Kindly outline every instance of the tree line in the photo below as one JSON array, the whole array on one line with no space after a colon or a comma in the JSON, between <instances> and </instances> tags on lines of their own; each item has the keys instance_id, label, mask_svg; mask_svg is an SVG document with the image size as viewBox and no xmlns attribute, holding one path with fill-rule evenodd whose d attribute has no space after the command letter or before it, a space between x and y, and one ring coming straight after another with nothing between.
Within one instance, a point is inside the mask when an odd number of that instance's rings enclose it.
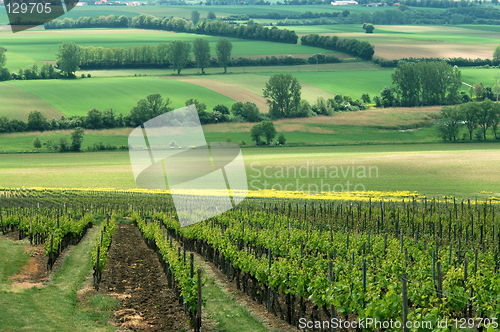
<instances>
[{"instance_id":1,"label":"tree line","mask_svg":"<svg viewBox=\"0 0 500 332\"><path fill-rule=\"evenodd\" d=\"M371 60L373 56L374 52L374 46L366 41L361 41L357 39L341 38L334 36L323 36L316 34L309 34L301 37L301 45L313 46L326 49L331 50L337 51L349 54L360 58L366 60Z\"/></svg>"},{"instance_id":2,"label":"tree line","mask_svg":"<svg viewBox=\"0 0 500 332\"><path fill-rule=\"evenodd\" d=\"M177 32L182 32L229 37L286 43L297 44L298 37L295 32L285 29L279 29L276 27L266 27L260 24L247 25L241 25L237 26L216 20L201 20L195 24L191 21L180 18L158 18L151 15L142 14L133 18L127 25L134 28L172 31ZM60 29L102 27L107 18L101 19L96 19L89 17L82 17L75 21L69 18L62 20L55 19L44 24L45 29ZM109 20L111 23L119 19L112 14Z\"/></svg>"},{"instance_id":3,"label":"tree line","mask_svg":"<svg viewBox=\"0 0 500 332\"><path fill-rule=\"evenodd\" d=\"M81 47L82 54L80 68L85 69L135 68L167 68L172 65L172 60L169 54L169 44L160 44L156 46L150 45L135 46L127 49L121 48L108 48L88 46L89 47ZM267 56L263 58L254 59L241 57L235 58L228 58L226 67L256 66L295 65L302 65L310 63L316 63L317 56L319 63L338 63L342 61L333 55L313 55L308 59L296 58L292 56L288 56L279 58L275 56ZM185 62L184 68L195 68L199 66L206 67L220 67L221 65L217 57L210 57L210 47L207 40L198 38L193 41L191 48L194 54L194 59L188 53L188 58Z\"/></svg>"},{"instance_id":4,"label":"tree line","mask_svg":"<svg viewBox=\"0 0 500 332\"><path fill-rule=\"evenodd\" d=\"M413 58L413 57L394 60L386 60L378 58L371 59L374 63L379 65L382 67L393 68L397 67L400 62L410 63L417 62L445 61L447 63L452 66L464 67L487 66L496 66L500 65L500 53L497 58L493 57L493 59L468 59L460 57L450 58Z\"/></svg>"},{"instance_id":5,"label":"tree line","mask_svg":"<svg viewBox=\"0 0 500 332\"><path fill-rule=\"evenodd\" d=\"M500 104L492 102L491 100L485 100L481 102L470 102L460 105L443 107L441 111L441 119L438 124L439 136L445 140L455 141L459 138L459 134L462 128L466 128L466 133L463 134L462 140L468 139L472 141L474 132L477 140L487 140L487 129L491 128L494 134L495 139L500 139L500 134L498 127L500 120Z\"/></svg>"},{"instance_id":6,"label":"tree line","mask_svg":"<svg viewBox=\"0 0 500 332\"><path fill-rule=\"evenodd\" d=\"M450 8L442 11L432 11L413 8L403 4L399 5L397 9L391 8L381 11L352 13L347 17L339 15L337 22L343 24L362 24L366 22L383 25L397 25L408 24L415 25L428 24L435 25L458 24L477 24L496 25L500 24L500 10L491 6L480 6L476 5L471 2L471 6Z\"/></svg>"},{"instance_id":7,"label":"tree line","mask_svg":"<svg viewBox=\"0 0 500 332\"><path fill-rule=\"evenodd\" d=\"M127 115L120 114L110 108L103 111L98 110L94 108L88 111L85 116L74 116L68 117L62 116L59 120L55 119L48 120L41 112L37 111L30 112L27 122L16 119L10 119L5 116L0 117L0 133L35 131L60 130L80 128L91 129L108 129L124 127L136 127L157 116L173 110L170 99L164 98L159 94L152 94L141 100L135 105ZM231 121L238 122L258 122L268 118L261 113L256 105L250 102L235 102L230 109L224 105L216 105L211 112L207 111L207 105L195 99L190 99L185 102L185 105L196 105L199 117L202 124L207 124Z\"/></svg>"}]
</instances>

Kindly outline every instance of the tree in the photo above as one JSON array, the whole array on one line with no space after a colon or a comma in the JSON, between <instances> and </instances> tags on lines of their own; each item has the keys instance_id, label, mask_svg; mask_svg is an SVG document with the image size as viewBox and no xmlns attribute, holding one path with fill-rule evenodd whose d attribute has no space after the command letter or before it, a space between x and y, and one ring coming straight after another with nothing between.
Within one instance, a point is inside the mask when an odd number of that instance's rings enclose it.
<instances>
[{"instance_id":1,"label":"tree","mask_svg":"<svg viewBox=\"0 0 500 332\"><path fill-rule=\"evenodd\" d=\"M75 129L71 135L71 141L72 139L71 146L71 150L76 152L80 151L81 146L83 139L84 132L83 128L79 127Z\"/></svg>"},{"instance_id":2,"label":"tree","mask_svg":"<svg viewBox=\"0 0 500 332\"><path fill-rule=\"evenodd\" d=\"M33 111L28 115L28 119L27 128L30 131L43 131L48 128L46 127L48 126L46 118L41 112L37 111Z\"/></svg>"},{"instance_id":3,"label":"tree","mask_svg":"<svg viewBox=\"0 0 500 332\"><path fill-rule=\"evenodd\" d=\"M196 61L197 66L202 69L201 70L203 74L205 74L204 69L204 68L210 64L210 48L208 40L200 38L198 38L193 41L193 51Z\"/></svg>"},{"instance_id":4,"label":"tree","mask_svg":"<svg viewBox=\"0 0 500 332\"><path fill-rule=\"evenodd\" d=\"M65 137L61 137L59 141L59 144L53 144L54 149L59 150L59 152L66 152L70 150L70 146L66 138Z\"/></svg>"},{"instance_id":5,"label":"tree","mask_svg":"<svg viewBox=\"0 0 500 332\"><path fill-rule=\"evenodd\" d=\"M373 24L369 23L364 23L363 25L363 29L364 29L366 33L373 33L373 31L375 28Z\"/></svg>"},{"instance_id":6,"label":"tree","mask_svg":"<svg viewBox=\"0 0 500 332\"><path fill-rule=\"evenodd\" d=\"M80 46L79 46L74 43L70 42L66 42L59 45L59 51L56 55L57 63L58 68L68 77L75 77L74 73L78 70L81 62L81 54L82 54Z\"/></svg>"},{"instance_id":7,"label":"tree","mask_svg":"<svg viewBox=\"0 0 500 332\"><path fill-rule=\"evenodd\" d=\"M207 15L207 19L210 20L215 20L216 18L216 16L214 12L213 11L209 11Z\"/></svg>"},{"instance_id":8,"label":"tree","mask_svg":"<svg viewBox=\"0 0 500 332\"><path fill-rule=\"evenodd\" d=\"M127 124L132 127L136 127L153 118L159 115L163 114L172 110L172 108L168 106L171 102L167 97L164 101L160 94L153 94L146 97L146 99L142 99L138 101L137 105L133 107L129 114L124 119ZM117 123L120 124L121 120L120 115L117 120Z\"/></svg>"},{"instance_id":9,"label":"tree","mask_svg":"<svg viewBox=\"0 0 500 332\"><path fill-rule=\"evenodd\" d=\"M278 137L277 141L279 145L285 145L286 141L286 139L283 133L281 133Z\"/></svg>"},{"instance_id":10,"label":"tree","mask_svg":"<svg viewBox=\"0 0 500 332\"><path fill-rule=\"evenodd\" d=\"M476 100L482 100L484 97L484 87L482 83L477 83L473 85L474 93L476 97Z\"/></svg>"},{"instance_id":11,"label":"tree","mask_svg":"<svg viewBox=\"0 0 500 332\"><path fill-rule=\"evenodd\" d=\"M196 25L198 22L200 18L200 15L198 11L197 10L193 10L191 13L191 20L193 23L193 25Z\"/></svg>"},{"instance_id":12,"label":"tree","mask_svg":"<svg viewBox=\"0 0 500 332\"><path fill-rule=\"evenodd\" d=\"M480 104L480 108L478 108L477 118L477 122L483 134L483 139L486 140L486 134L489 127L491 126L494 115L493 106L493 102L490 100L485 100Z\"/></svg>"},{"instance_id":13,"label":"tree","mask_svg":"<svg viewBox=\"0 0 500 332\"><path fill-rule=\"evenodd\" d=\"M500 63L500 45L498 45L495 49L493 55L493 60L495 61L499 61Z\"/></svg>"},{"instance_id":14,"label":"tree","mask_svg":"<svg viewBox=\"0 0 500 332\"><path fill-rule=\"evenodd\" d=\"M199 119L201 124L207 124L212 123L213 117L212 119L212 114L209 113L205 111L207 107L205 103L203 103L196 99L190 98L192 99L188 99L185 103L186 106L192 105L194 104L198 114Z\"/></svg>"},{"instance_id":15,"label":"tree","mask_svg":"<svg viewBox=\"0 0 500 332\"><path fill-rule=\"evenodd\" d=\"M500 123L500 104L494 102L491 115L491 126L495 136L495 139L500 139L500 138L498 135L498 127Z\"/></svg>"},{"instance_id":16,"label":"tree","mask_svg":"<svg viewBox=\"0 0 500 332\"><path fill-rule=\"evenodd\" d=\"M417 106L420 100L421 84L417 66L409 63L403 63L397 67L392 76L393 83L396 87L396 92L400 98L402 106L407 107Z\"/></svg>"},{"instance_id":17,"label":"tree","mask_svg":"<svg viewBox=\"0 0 500 332\"><path fill-rule=\"evenodd\" d=\"M224 67L224 73L228 72L227 71L227 66L230 60L231 54L231 53L233 46L231 42L227 39L220 39L217 43L216 48L217 58L218 64Z\"/></svg>"},{"instance_id":18,"label":"tree","mask_svg":"<svg viewBox=\"0 0 500 332\"><path fill-rule=\"evenodd\" d=\"M438 125L438 129L441 137L445 140L453 140L455 141L459 131L460 127L462 124L463 119L458 107L451 107L447 106L442 108L441 113L441 120Z\"/></svg>"},{"instance_id":19,"label":"tree","mask_svg":"<svg viewBox=\"0 0 500 332\"><path fill-rule=\"evenodd\" d=\"M256 145L260 145L260 137L263 133L262 127L261 123L255 125L251 128L250 135L252 140L256 142Z\"/></svg>"},{"instance_id":20,"label":"tree","mask_svg":"<svg viewBox=\"0 0 500 332\"><path fill-rule=\"evenodd\" d=\"M33 142L33 145L35 149L40 149L42 145L40 140L37 136Z\"/></svg>"},{"instance_id":21,"label":"tree","mask_svg":"<svg viewBox=\"0 0 500 332\"><path fill-rule=\"evenodd\" d=\"M228 115L229 117L230 112L228 107L224 105L220 104L218 105L216 105L213 109L213 111L216 111L224 115Z\"/></svg>"},{"instance_id":22,"label":"tree","mask_svg":"<svg viewBox=\"0 0 500 332\"><path fill-rule=\"evenodd\" d=\"M271 141L273 140L277 133L277 132L273 123L274 122L268 121L264 121L260 123L261 127L262 133L266 138L267 142L267 145L270 145Z\"/></svg>"},{"instance_id":23,"label":"tree","mask_svg":"<svg viewBox=\"0 0 500 332\"><path fill-rule=\"evenodd\" d=\"M104 127L103 122L103 118L102 113L98 110L94 108L90 110L89 110L86 117L85 118L85 127L89 129L100 129Z\"/></svg>"},{"instance_id":24,"label":"tree","mask_svg":"<svg viewBox=\"0 0 500 332\"><path fill-rule=\"evenodd\" d=\"M477 118L477 114L479 113L481 107L480 107L479 103L475 102L468 102L470 103L460 105L460 109L461 115L469 133L469 139L472 140L472 135L474 130L477 126L478 122Z\"/></svg>"},{"instance_id":25,"label":"tree","mask_svg":"<svg viewBox=\"0 0 500 332\"><path fill-rule=\"evenodd\" d=\"M299 113L301 97L301 86L296 78L295 78L290 74L279 73L274 75L270 78L263 91L263 95L266 99L270 107L269 113L272 118L287 118L296 117Z\"/></svg>"},{"instance_id":26,"label":"tree","mask_svg":"<svg viewBox=\"0 0 500 332\"><path fill-rule=\"evenodd\" d=\"M5 48L4 48L0 46L0 68L3 68L6 64L6 57L5 52L6 52Z\"/></svg>"},{"instance_id":27,"label":"tree","mask_svg":"<svg viewBox=\"0 0 500 332\"><path fill-rule=\"evenodd\" d=\"M185 41L176 40L169 44L167 55L168 59L171 64L171 67L177 70L177 74L180 75L181 70L188 64L191 47L190 43Z\"/></svg>"},{"instance_id":28,"label":"tree","mask_svg":"<svg viewBox=\"0 0 500 332\"><path fill-rule=\"evenodd\" d=\"M385 86L381 93L381 99L383 107L390 107L395 106L394 88L387 86Z\"/></svg>"},{"instance_id":29,"label":"tree","mask_svg":"<svg viewBox=\"0 0 500 332\"><path fill-rule=\"evenodd\" d=\"M363 103L367 104L371 102L371 101L370 97L368 93L363 93L361 96L361 98L363 102Z\"/></svg>"}]
</instances>

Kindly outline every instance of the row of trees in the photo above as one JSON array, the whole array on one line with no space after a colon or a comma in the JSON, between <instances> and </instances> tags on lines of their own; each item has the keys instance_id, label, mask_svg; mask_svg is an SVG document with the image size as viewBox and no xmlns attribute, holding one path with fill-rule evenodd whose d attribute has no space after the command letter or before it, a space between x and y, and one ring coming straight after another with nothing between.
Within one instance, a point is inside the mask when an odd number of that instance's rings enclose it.
<instances>
[{"instance_id":1,"label":"row of trees","mask_svg":"<svg viewBox=\"0 0 500 332\"><path fill-rule=\"evenodd\" d=\"M469 6L463 7L449 8L443 11L434 11L412 8L406 5L402 4L396 9L392 8L384 10L371 12L361 12L353 13L348 16L338 16L338 23L349 24L362 24L366 22L383 25L393 25L410 24L414 25L425 24L441 25L452 24L481 24L496 25L500 24L500 10L491 6L478 6L473 4ZM423 3L426 1L417 1Z\"/></svg>"},{"instance_id":2,"label":"row of trees","mask_svg":"<svg viewBox=\"0 0 500 332\"><path fill-rule=\"evenodd\" d=\"M439 105L456 104L460 101L458 91L462 83L461 78L461 73L457 67L453 67L442 60L441 62L401 63L392 75L393 84L396 86L395 91L400 101L400 105L404 107Z\"/></svg>"},{"instance_id":3,"label":"row of trees","mask_svg":"<svg viewBox=\"0 0 500 332\"><path fill-rule=\"evenodd\" d=\"M191 21L180 18L158 18L154 16L142 14L133 18L126 24L134 28L143 29L150 29L193 33L218 36L278 42L296 44L298 37L294 31L273 27L269 28L259 24L247 25L239 25L239 26L216 20L203 20L199 21L195 24ZM45 29L63 29L78 28L101 27L104 25L112 24L118 20L121 22L121 17L111 16L105 17L101 16L98 20L90 17L82 17L75 21L69 18L62 20L55 19L44 24Z\"/></svg>"},{"instance_id":4,"label":"row of trees","mask_svg":"<svg viewBox=\"0 0 500 332\"><path fill-rule=\"evenodd\" d=\"M301 37L301 44L304 45L313 46L335 51L346 53L360 58L366 60L371 60L373 56L374 52L374 46L369 43L365 41L361 41L356 39L340 38L336 36L321 36L317 34L309 34Z\"/></svg>"},{"instance_id":5,"label":"row of trees","mask_svg":"<svg viewBox=\"0 0 500 332\"><path fill-rule=\"evenodd\" d=\"M460 57L456 58L414 58L412 57L408 58L404 58L396 60L386 60L379 58L374 58L372 61L382 67L394 68L398 66L400 62L421 62L440 61L444 61L452 66L465 67L486 66L495 66L500 65L500 49L498 54L498 56L493 55L493 59L479 59L481 58L473 59L468 59Z\"/></svg>"},{"instance_id":6,"label":"row of trees","mask_svg":"<svg viewBox=\"0 0 500 332\"><path fill-rule=\"evenodd\" d=\"M197 65L201 68L203 73L206 66L210 65L210 46L207 40L199 38L193 41L193 48L189 42L177 40L167 44L160 44L157 46L145 45L127 49L120 48L82 47L70 42L61 44L57 56L57 66L69 77L74 77L74 73L81 67L86 69L93 68L112 68L125 67L130 68L158 66L159 67L165 67L169 66L174 69L180 74L181 70L192 62L190 57L192 49ZM231 58L232 44L228 39L220 39L216 45L217 61L220 66L224 67L225 72Z\"/></svg>"},{"instance_id":7,"label":"row of trees","mask_svg":"<svg viewBox=\"0 0 500 332\"><path fill-rule=\"evenodd\" d=\"M482 139L486 140L487 130L491 128L496 139L500 139L498 127L500 122L500 104L492 102L491 100L486 100L482 102L471 102L455 106L447 106L442 108L441 113L441 119L438 125L439 134L444 140L457 141L461 129L465 127L468 134L469 140L472 140L474 131L476 131L476 138L480 140ZM464 140L465 138L467 134L464 134Z\"/></svg>"},{"instance_id":8,"label":"row of trees","mask_svg":"<svg viewBox=\"0 0 500 332\"><path fill-rule=\"evenodd\" d=\"M71 143L69 143L66 137L62 137L56 142L52 142L52 140L47 141L42 144L41 140L37 137L33 140L33 145L35 149L40 149L44 145L49 151L70 152L68 151L79 152L83 141L84 132L83 128L78 127L72 132L71 137Z\"/></svg>"},{"instance_id":9,"label":"row of trees","mask_svg":"<svg viewBox=\"0 0 500 332\"><path fill-rule=\"evenodd\" d=\"M63 116L58 120L54 119L48 120L40 111L34 111L29 114L27 122L15 119L9 119L6 117L0 117L0 133L13 132L38 131L73 129L80 127L86 129L107 129L123 127L136 127L155 117L172 110L170 98L164 98L158 94L152 94L141 100L132 108L128 115L118 114L112 109L108 109L101 111L94 108L88 111L85 116L74 116L67 118ZM235 102L230 109L224 105L218 105L213 108L212 112L207 111L207 105L195 99L190 99L185 102L185 106L195 104L202 124L218 123L230 121L241 122L257 122L267 119L265 115L261 114L258 108L254 103L248 102Z\"/></svg>"}]
</instances>

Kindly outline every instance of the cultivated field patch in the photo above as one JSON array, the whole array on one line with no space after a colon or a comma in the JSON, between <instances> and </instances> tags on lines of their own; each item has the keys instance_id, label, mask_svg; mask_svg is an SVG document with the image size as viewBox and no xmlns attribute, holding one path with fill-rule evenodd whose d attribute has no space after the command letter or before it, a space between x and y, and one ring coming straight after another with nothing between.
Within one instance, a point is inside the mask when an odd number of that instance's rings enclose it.
<instances>
[{"instance_id":1,"label":"cultivated field patch","mask_svg":"<svg viewBox=\"0 0 500 332\"><path fill-rule=\"evenodd\" d=\"M205 88L188 83L149 77L124 77L120 78L99 78L68 80L8 81L8 85L30 93L44 100L66 116L84 115L93 108L103 111L106 109L111 108L117 112L126 115L139 100L156 93L160 94L165 98L170 98L172 107L176 108L184 106L185 101L191 98L196 98L205 103L209 109L219 104L231 106L234 100ZM10 108L6 108L4 112L15 112ZM6 96L7 100L11 100L10 96ZM17 96L12 99L16 100Z\"/></svg>"},{"instance_id":2,"label":"cultivated field patch","mask_svg":"<svg viewBox=\"0 0 500 332\"><path fill-rule=\"evenodd\" d=\"M218 81L209 79L198 79L194 77L178 77L172 76L168 79L171 79L197 85L211 90L215 92L219 93L227 97L236 101L246 102L250 102L254 103L258 107L261 112L268 112L268 106L265 98L261 96L242 87L226 83L222 81Z\"/></svg>"},{"instance_id":3,"label":"cultivated field patch","mask_svg":"<svg viewBox=\"0 0 500 332\"><path fill-rule=\"evenodd\" d=\"M63 114L56 108L41 98L31 93L24 90L4 83L0 83L0 116L5 116L11 119L15 119L27 121L29 113L34 111L38 111L45 115L46 119L60 119Z\"/></svg>"}]
</instances>

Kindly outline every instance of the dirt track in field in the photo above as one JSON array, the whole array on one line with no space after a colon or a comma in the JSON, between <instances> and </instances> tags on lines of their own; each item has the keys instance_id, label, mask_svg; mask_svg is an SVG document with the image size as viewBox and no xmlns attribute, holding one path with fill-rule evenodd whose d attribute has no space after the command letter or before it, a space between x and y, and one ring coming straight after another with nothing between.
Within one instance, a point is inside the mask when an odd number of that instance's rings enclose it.
<instances>
[{"instance_id":1,"label":"dirt track in field","mask_svg":"<svg viewBox=\"0 0 500 332\"><path fill-rule=\"evenodd\" d=\"M213 80L201 78L183 77L168 77L168 79L172 79L197 85L211 90L215 92L219 93L232 99L237 101L246 102L251 102L255 104L259 109L262 113L267 113L269 108L264 97L258 95L246 89L233 85Z\"/></svg>"},{"instance_id":2,"label":"dirt track in field","mask_svg":"<svg viewBox=\"0 0 500 332\"><path fill-rule=\"evenodd\" d=\"M187 316L183 311L183 307L175 297L174 293L167 287L167 279L165 275L155 252L147 247L137 227L130 224L120 224L117 228L109 252L109 257L106 268L103 272L99 292L120 299L122 304L120 308L114 312L114 322L124 331L185 331L192 330L187 323Z\"/></svg>"}]
</instances>

